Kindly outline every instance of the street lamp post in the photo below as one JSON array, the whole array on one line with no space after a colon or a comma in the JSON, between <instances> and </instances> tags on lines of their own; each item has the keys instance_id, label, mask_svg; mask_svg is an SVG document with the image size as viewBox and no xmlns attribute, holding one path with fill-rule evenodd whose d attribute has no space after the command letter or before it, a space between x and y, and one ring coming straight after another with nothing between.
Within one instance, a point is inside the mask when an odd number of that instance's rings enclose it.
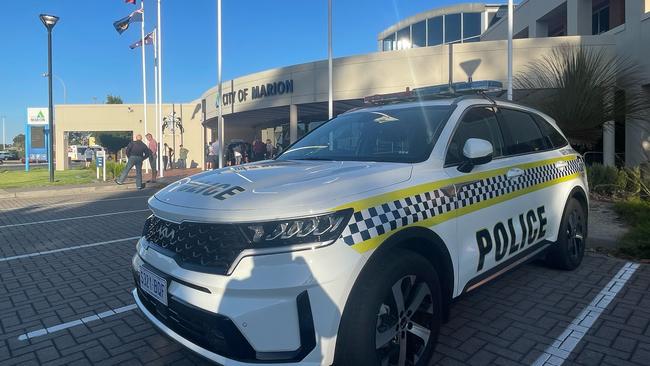
<instances>
[{"instance_id":1,"label":"street lamp post","mask_svg":"<svg viewBox=\"0 0 650 366\"><path fill-rule=\"evenodd\" d=\"M49 142L48 151L49 157L48 161L49 173L49 181L54 183L54 152L53 145L54 133L53 118L54 116L52 90L52 30L58 21L60 17L45 14L41 14L40 19L48 31L48 91L49 105L48 109L49 113L48 119L49 135Z\"/></svg>"}]
</instances>

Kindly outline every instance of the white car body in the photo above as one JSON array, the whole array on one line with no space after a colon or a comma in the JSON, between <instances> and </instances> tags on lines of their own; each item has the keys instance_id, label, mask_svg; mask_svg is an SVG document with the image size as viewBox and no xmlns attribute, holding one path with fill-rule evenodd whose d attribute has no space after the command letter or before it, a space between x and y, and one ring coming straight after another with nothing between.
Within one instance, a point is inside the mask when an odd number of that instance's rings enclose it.
<instances>
[{"instance_id":1,"label":"white car body","mask_svg":"<svg viewBox=\"0 0 650 366\"><path fill-rule=\"evenodd\" d=\"M330 245L243 251L232 262L225 274L213 274L182 267L143 236L138 243L133 265L137 283L142 266L166 279L166 298L207 315L216 314L227 318L259 357L255 360L230 358L211 351L181 334L152 309L166 308L158 302L145 307L140 290L134 290L135 300L148 319L167 335L208 359L224 365L249 365L263 361L286 360L281 364L328 365L333 364L340 319L355 281L372 257L404 235L431 235L444 244L449 267L449 300L475 288L543 251L557 239L563 210L568 199L576 194L586 201L588 188L582 159L570 146L527 154L503 157L475 167L470 173L462 173L454 166L444 166L447 150L457 125L466 110L476 107L509 108L537 114L557 128L550 118L534 110L506 102L496 102L478 97L373 107L377 112L417 105L455 105L427 160L414 164L346 161L267 161L202 173L171 184L148 201L154 217L173 223L211 223L234 224L297 218L352 208L354 213L340 237ZM488 234L476 239L483 228L488 228ZM159 235L180 235L166 230ZM305 313L304 305L309 307L309 317Z\"/></svg>"}]
</instances>

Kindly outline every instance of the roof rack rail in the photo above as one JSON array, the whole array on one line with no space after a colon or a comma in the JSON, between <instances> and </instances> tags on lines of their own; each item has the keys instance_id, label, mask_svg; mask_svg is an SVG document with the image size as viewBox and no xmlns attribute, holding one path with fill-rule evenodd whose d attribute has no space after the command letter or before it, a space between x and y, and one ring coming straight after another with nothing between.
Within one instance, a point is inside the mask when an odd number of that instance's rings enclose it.
<instances>
[{"instance_id":1,"label":"roof rack rail","mask_svg":"<svg viewBox=\"0 0 650 366\"><path fill-rule=\"evenodd\" d=\"M377 94L364 98L364 103L369 104L379 105L396 103L409 101L454 98L470 95L482 95L489 99L485 94L499 92L503 91L503 85L500 81L486 80L481 81L459 82L450 84L446 84L417 88L412 90L408 88L403 92L383 94Z\"/></svg>"}]
</instances>

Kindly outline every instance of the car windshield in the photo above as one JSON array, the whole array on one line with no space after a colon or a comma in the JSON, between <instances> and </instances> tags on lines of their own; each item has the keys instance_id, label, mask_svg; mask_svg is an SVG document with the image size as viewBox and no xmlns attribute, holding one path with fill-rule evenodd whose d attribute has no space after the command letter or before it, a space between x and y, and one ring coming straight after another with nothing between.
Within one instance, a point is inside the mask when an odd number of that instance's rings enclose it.
<instances>
[{"instance_id":1,"label":"car windshield","mask_svg":"<svg viewBox=\"0 0 650 366\"><path fill-rule=\"evenodd\" d=\"M291 148L278 157L278 160L316 160L363 161L413 163L425 161L429 156L437 139L437 133L450 114L452 106L419 106L381 110L360 111L341 115L319 127L294 144Z\"/></svg>"}]
</instances>

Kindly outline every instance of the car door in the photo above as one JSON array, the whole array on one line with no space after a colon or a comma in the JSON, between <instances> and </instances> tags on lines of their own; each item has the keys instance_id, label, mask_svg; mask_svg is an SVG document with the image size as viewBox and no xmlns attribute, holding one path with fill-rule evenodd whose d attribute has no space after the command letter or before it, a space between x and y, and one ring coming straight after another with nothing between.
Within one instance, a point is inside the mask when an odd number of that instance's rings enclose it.
<instances>
[{"instance_id":1,"label":"car door","mask_svg":"<svg viewBox=\"0 0 650 366\"><path fill-rule=\"evenodd\" d=\"M503 198L510 180L516 180L514 176L509 178L508 173L512 163L506 155L502 132L493 106L470 107L460 119L450 140L445 159L445 172L450 178L455 195L454 219L456 224L456 242L458 257L458 289L464 289L468 283L482 274L488 272L506 257L510 248L508 219L517 215L519 208ZM459 172L458 167L463 161L463 148L466 141L471 138L484 139L493 145L493 157L490 162L476 166L468 173ZM496 224L498 239L491 239ZM485 236L489 233L490 237Z\"/></svg>"}]
</instances>

